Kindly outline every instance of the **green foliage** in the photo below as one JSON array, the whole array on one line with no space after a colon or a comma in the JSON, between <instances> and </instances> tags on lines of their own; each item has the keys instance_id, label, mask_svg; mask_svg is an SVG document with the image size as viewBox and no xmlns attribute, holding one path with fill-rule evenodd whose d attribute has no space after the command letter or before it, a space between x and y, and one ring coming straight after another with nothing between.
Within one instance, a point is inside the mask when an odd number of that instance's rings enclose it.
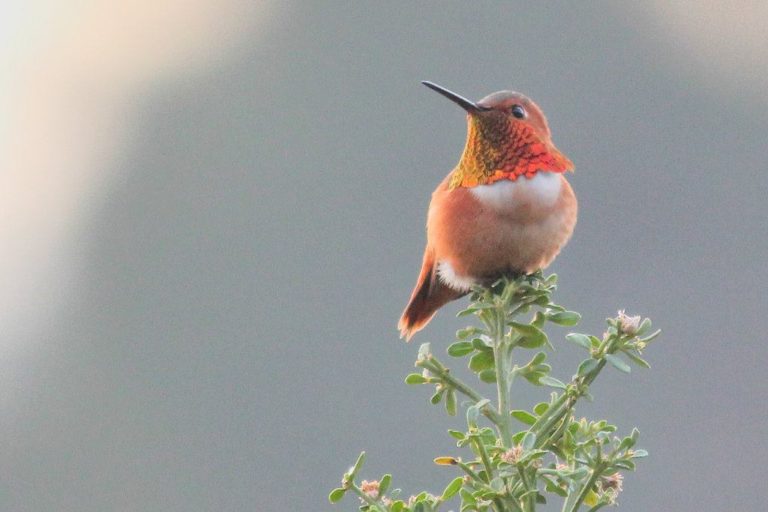
<instances>
[{"instance_id":1,"label":"green foliage","mask_svg":"<svg viewBox=\"0 0 768 512\"><path fill-rule=\"evenodd\" d=\"M581 316L550 301L558 279L554 274L545 278L540 272L513 280L503 279L487 288L473 290L470 306L458 316L475 316L482 324L457 331L457 340L446 349L450 357L467 359L469 368L481 382L495 385L495 403L458 378L433 354L427 342L419 348L416 365L422 372L407 375L406 384L434 386L431 404L443 403L448 415L457 415L459 394L465 399L467 431L448 430L458 448L468 451L468 459L450 455L435 458L435 464L455 467L459 472L438 496L425 492L401 499L399 489L390 490L391 475L385 475L378 480L357 482L356 478L364 461L364 453L343 477L341 486L330 493L329 500L336 504L350 491L361 501L360 510L375 512L435 512L446 502L457 502L460 512L534 512L537 506L553 499L562 500L562 512L593 511L615 503L622 486L622 471L634 471L636 459L647 456L647 451L634 448L638 437L637 428L624 438L616 434L617 428L605 420L592 421L574 416L575 406L581 398L592 399L588 389L607 364L623 373L630 373L631 365L650 368L642 356L644 348L659 335L659 331L651 333L651 320L628 316L621 310L617 317L608 319L606 332L600 337L578 333L567 334L566 340L587 353L573 376L564 382L552 376L545 352L539 350L533 356L524 357L524 351L552 347L543 329L547 322L565 326L577 325ZM516 376L518 381L553 388L548 400L536 404L531 411L511 408L510 387ZM522 365L514 364L519 354L528 362Z\"/></svg>"}]
</instances>

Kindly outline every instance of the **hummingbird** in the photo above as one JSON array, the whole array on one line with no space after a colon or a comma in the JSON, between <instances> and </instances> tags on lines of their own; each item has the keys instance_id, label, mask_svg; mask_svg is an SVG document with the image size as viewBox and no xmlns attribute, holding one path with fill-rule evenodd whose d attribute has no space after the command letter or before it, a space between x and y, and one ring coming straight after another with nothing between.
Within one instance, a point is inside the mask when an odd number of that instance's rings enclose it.
<instances>
[{"instance_id":1,"label":"hummingbird","mask_svg":"<svg viewBox=\"0 0 768 512\"><path fill-rule=\"evenodd\" d=\"M408 303L399 321L400 335L408 340L428 323L440 307L470 292L474 286L490 284L501 277L526 275L547 267L571 237L577 219L577 199L563 173L573 170L573 163L554 146L546 119L542 111L531 99L520 93L506 90L492 93L475 103L435 83L424 81L424 85L451 100L466 111L468 129L465 147L458 163L433 192L427 215L427 241L420 273Z\"/></svg>"}]
</instances>

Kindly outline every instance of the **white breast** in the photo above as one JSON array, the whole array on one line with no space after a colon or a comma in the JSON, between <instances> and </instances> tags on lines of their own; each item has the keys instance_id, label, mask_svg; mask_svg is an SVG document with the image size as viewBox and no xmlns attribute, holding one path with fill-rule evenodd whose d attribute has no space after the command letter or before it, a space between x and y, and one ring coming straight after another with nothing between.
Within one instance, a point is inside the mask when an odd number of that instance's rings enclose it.
<instances>
[{"instance_id":1,"label":"white breast","mask_svg":"<svg viewBox=\"0 0 768 512\"><path fill-rule=\"evenodd\" d=\"M502 180L489 185L480 185L470 189L471 193L484 204L498 210L506 210L524 203L534 204L546 207L553 205L559 197L561 186L561 177L558 173L544 172L539 172L532 178L519 177L516 181Z\"/></svg>"}]
</instances>

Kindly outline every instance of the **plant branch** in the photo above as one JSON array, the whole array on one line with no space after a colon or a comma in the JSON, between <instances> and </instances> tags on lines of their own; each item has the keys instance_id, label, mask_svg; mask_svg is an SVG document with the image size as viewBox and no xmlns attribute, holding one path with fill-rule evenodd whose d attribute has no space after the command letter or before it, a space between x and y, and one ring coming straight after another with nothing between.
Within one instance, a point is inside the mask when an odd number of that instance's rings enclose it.
<instances>
[{"instance_id":1,"label":"plant branch","mask_svg":"<svg viewBox=\"0 0 768 512\"><path fill-rule=\"evenodd\" d=\"M523 508L524 512L533 512L535 509L535 493L531 493L531 491L535 490L535 487L531 485L525 473L525 469L522 465L518 464L517 468L521 478L521 481L527 495L523 502Z\"/></svg>"},{"instance_id":2,"label":"plant branch","mask_svg":"<svg viewBox=\"0 0 768 512\"><path fill-rule=\"evenodd\" d=\"M542 328L547 322L564 326L576 325L581 316L551 301L551 295L556 287L556 276L544 277L539 273L514 279L504 277L491 286L473 288L470 306L459 315L473 315L483 325L468 327L457 332L457 341L447 349L451 357L469 357L469 368L482 382L493 383L497 396L493 402L458 377L431 353L429 343L424 343L419 350L416 365L424 372L408 375L405 383L438 386L430 402L437 405L445 396L445 408L449 415L456 415L456 393L472 403L466 413L467 432L449 430L458 447L472 448L473 458L466 463L457 457L437 457L434 462L441 465L457 465L459 472L440 495L425 492L415 494L406 504L397 498L398 490L387 496L391 475L357 485L353 483L363 460L363 453L343 478L341 486L331 491L329 501L337 504L346 494L358 496L365 511L387 512L390 508L408 510L434 510L455 496L461 497L461 510L486 510L490 512L534 512L546 494L565 497L561 512L595 512L614 501L621 488L622 476L619 471L635 469L634 459L648 455L645 450L633 450L638 434L637 429L623 439L612 435L618 429L606 421L574 420L574 409L583 397L591 398L590 387L607 363L626 374L630 372L629 362L648 369L649 365L641 356L648 342L657 337L658 331L651 333L651 320L619 312L617 317L607 319L608 328L601 337L572 332L565 338L588 353L567 385L551 376L552 367L545 363L547 355L542 349L523 367L512 366L518 351L552 346ZM521 410L512 415L512 384L518 376L534 385L558 388L548 402L535 405L532 411ZM517 433L513 418L527 425L527 429ZM480 413L491 425L478 426Z\"/></svg>"},{"instance_id":3,"label":"plant branch","mask_svg":"<svg viewBox=\"0 0 768 512\"><path fill-rule=\"evenodd\" d=\"M484 482L476 472L467 464L459 460L455 463L471 478L476 481L480 483Z\"/></svg>"},{"instance_id":4,"label":"plant branch","mask_svg":"<svg viewBox=\"0 0 768 512\"><path fill-rule=\"evenodd\" d=\"M490 462L487 452L483 443L479 436L473 436L472 441L476 448L479 454L485 468L486 478L486 483L490 483L490 482L493 477L493 468Z\"/></svg>"},{"instance_id":5,"label":"plant branch","mask_svg":"<svg viewBox=\"0 0 768 512\"><path fill-rule=\"evenodd\" d=\"M441 380L445 382L471 400L476 404L486 399L461 380L451 374L449 370L443 367L439 363L432 355L430 357L417 362L417 366L425 368ZM500 418L496 411L490 406L483 406L480 412L488 418L492 422L497 425L500 423Z\"/></svg>"},{"instance_id":6,"label":"plant branch","mask_svg":"<svg viewBox=\"0 0 768 512\"><path fill-rule=\"evenodd\" d=\"M506 350L507 343L505 339L505 312L500 308L496 313L491 331L493 338L493 347L498 398L498 414L500 420L498 424L500 434L504 447L508 448L512 448L511 415L510 417L511 408L509 392L510 391L509 380L509 364L511 357L511 351Z\"/></svg>"}]
</instances>

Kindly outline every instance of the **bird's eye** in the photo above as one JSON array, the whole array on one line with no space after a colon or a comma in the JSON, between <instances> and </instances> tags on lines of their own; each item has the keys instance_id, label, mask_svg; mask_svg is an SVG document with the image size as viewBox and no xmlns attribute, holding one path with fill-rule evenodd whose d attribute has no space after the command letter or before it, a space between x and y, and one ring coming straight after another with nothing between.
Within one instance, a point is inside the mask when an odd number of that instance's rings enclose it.
<instances>
[{"instance_id":1,"label":"bird's eye","mask_svg":"<svg viewBox=\"0 0 768 512\"><path fill-rule=\"evenodd\" d=\"M514 117L518 119L524 119L526 116L526 112L524 108L520 105L514 105L511 110L511 112Z\"/></svg>"}]
</instances>

